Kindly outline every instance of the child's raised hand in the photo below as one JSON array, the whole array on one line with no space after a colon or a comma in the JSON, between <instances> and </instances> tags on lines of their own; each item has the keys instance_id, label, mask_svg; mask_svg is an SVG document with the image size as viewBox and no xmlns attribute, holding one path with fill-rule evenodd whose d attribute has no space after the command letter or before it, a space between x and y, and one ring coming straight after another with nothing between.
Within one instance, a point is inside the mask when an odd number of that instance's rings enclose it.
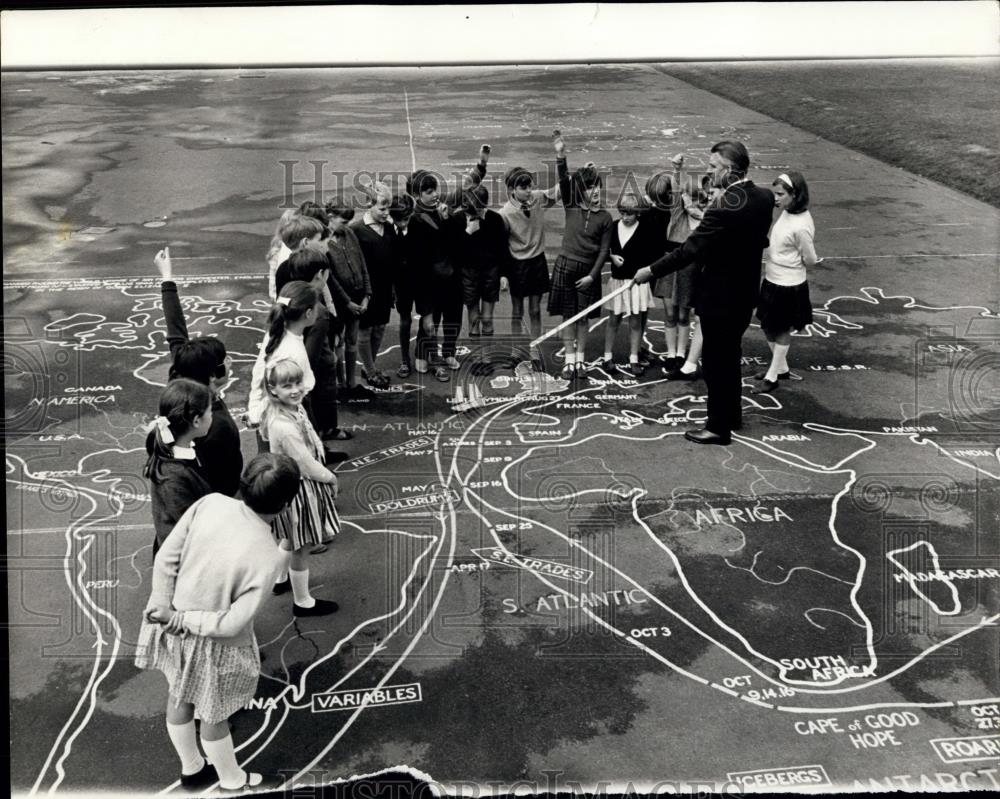
<instances>
[{"instance_id":1,"label":"child's raised hand","mask_svg":"<svg viewBox=\"0 0 1000 799\"><path fill-rule=\"evenodd\" d=\"M685 162L685 158L684 154L677 154L671 158L671 163L675 169L681 169Z\"/></svg>"},{"instance_id":2,"label":"child's raised hand","mask_svg":"<svg viewBox=\"0 0 1000 799\"><path fill-rule=\"evenodd\" d=\"M164 281L172 280L172 265L169 251L169 247L164 247L162 250L158 251L154 257L154 263Z\"/></svg>"},{"instance_id":3,"label":"child's raised hand","mask_svg":"<svg viewBox=\"0 0 1000 799\"><path fill-rule=\"evenodd\" d=\"M480 154L480 161L484 163L488 161L491 151L491 146L485 143L481 145L479 156Z\"/></svg>"},{"instance_id":4,"label":"child's raised hand","mask_svg":"<svg viewBox=\"0 0 1000 799\"><path fill-rule=\"evenodd\" d=\"M561 132L558 129L553 131L553 143L557 157L563 157L565 153L565 144L562 138Z\"/></svg>"},{"instance_id":5,"label":"child's raised hand","mask_svg":"<svg viewBox=\"0 0 1000 799\"><path fill-rule=\"evenodd\" d=\"M450 216L450 209L448 205L444 202L440 202L437 206L437 211L442 219L448 219Z\"/></svg>"}]
</instances>

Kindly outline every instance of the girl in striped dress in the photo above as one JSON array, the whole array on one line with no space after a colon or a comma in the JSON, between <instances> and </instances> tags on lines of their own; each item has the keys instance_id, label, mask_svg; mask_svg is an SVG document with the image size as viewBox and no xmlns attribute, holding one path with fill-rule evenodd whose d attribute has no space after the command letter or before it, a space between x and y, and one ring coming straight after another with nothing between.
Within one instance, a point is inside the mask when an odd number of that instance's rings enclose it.
<instances>
[{"instance_id":1,"label":"girl in striped dress","mask_svg":"<svg viewBox=\"0 0 1000 799\"><path fill-rule=\"evenodd\" d=\"M338 610L337 603L312 597L309 588L309 572L307 560L309 550L332 539L340 530L340 522L335 505L338 478L325 466L323 445L301 405L305 395L302 367L293 359L281 359L269 365L265 374L268 396L268 404L262 416L261 429L273 452L290 456L298 465L302 478L298 493L289 505L272 523L272 531L283 553L287 553L287 577L283 572L274 586L274 593L279 594L291 589L293 593L293 614L298 617L324 615Z\"/></svg>"}]
</instances>

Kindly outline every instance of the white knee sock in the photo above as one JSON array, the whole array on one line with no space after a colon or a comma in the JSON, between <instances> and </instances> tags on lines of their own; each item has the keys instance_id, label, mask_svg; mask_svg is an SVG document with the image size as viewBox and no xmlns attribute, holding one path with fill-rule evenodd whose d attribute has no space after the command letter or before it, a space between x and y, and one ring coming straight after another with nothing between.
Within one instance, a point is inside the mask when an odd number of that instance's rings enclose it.
<instances>
[{"instance_id":1,"label":"white knee sock","mask_svg":"<svg viewBox=\"0 0 1000 799\"><path fill-rule=\"evenodd\" d=\"M302 570L289 569L289 575L293 593L294 603L299 606L305 608L312 608L315 604L315 600L311 595L309 589L309 568Z\"/></svg>"},{"instance_id":2,"label":"white knee sock","mask_svg":"<svg viewBox=\"0 0 1000 799\"><path fill-rule=\"evenodd\" d=\"M790 345L783 345L775 343L774 347L772 361L765 379L772 381L777 380L779 374L787 371L787 355Z\"/></svg>"},{"instance_id":3,"label":"white knee sock","mask_svg":"<svg viewBox=\"0 0 1000 799\"><path fill-rule=\"evenodd\" d=\"M223 739L212 741L202 738L202 743L207 759L215 768L220 780L220 784L223 788L232 789L243 787L247 782L247 774L239 765L236 759L231 735L226 735Z\"/></svg>"},{"instance_id":4,"label":"white knee sock","mask_svg":"<svg viewBox=\"0 0 1000 799\"><path fill-rule=\"evenodd\" d=\"M289 565L291 554L291 552L279 546L280 570L278 575L277 582L283 582L289 579Z\"/></svg>"},{"instance_id":5,"label":"white knee sock","mask_svg":"<svg viewBox=\"0 0 1000 799\"><path fill-rule=\"evenodd\" d=\"M166 726L168 735L181 761L182 774L187 775L197 774L204 766L205 762L198 747L194 719L184 724L176 724L167 722Z\"/></svg>"},{"instance_id":6,"label":"white knee sock","mask_svg":"<svg viewBox=\"0 0 1000 799\"><path fill-rule=\"evenodd\" d=\"M676 347L677 357L684 358L686 355L690 338L690 325L678 325L677 330L677 345Z\"/></svg>"},{"instance_id":7,"label":"white knee sock","mask_svg":"<svg viewBox=\"0 0 1000 799\"><path fill-rule=\"evenodd\" d=\"M665 337L665 344L667 351L667 357L677 357L678 337L678 329L675 325L674 327L665 327L664 331Z\"/></svg>"}]
</instances>

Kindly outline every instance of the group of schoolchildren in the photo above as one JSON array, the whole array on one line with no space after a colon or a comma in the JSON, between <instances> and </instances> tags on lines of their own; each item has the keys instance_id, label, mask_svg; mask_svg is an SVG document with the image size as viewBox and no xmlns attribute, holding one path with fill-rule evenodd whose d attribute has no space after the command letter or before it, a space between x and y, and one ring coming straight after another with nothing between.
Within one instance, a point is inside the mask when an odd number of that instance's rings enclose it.
<instances>
[{"instance_id":1,"label":"group of schoolchildren","mask_svg":"<svg viewBox=\"0 0 1000 799\"><path fill-rule=\"evenodd\" d=\"M338 423L338 393L367 398L373 393L357 383L356 360L368 385L383 389L391 380L376 364L393 305L400 315L400 379L415 371L447 382L459 365L456 352L465 309L472 338L494 335L494 310L503 282L509 287L515 333L524 320L533 340L541 334L541 297L548 292L548 314L569 319L602 298L602 271L610 264L604 356L596 365L610 371L621 319L628 319L630 373L640 375L651 363L643 343L649 311L659 297L664 308L665 373L669 379L697 380L700 339L690 311L696 267L689 267L649 285L632 282L637 270L681 244L699 224L714 195L704 180L694 189L682 182L683 155L646 183L644 194L624 193L617 204L617 221L602 206L602 178L593 163L570 172L562 137L554 137L559 184L548 191L535 188L531 172L519 166L506 171L507 200L497 213L490 209L484 178L491 148L483 145L478 164L467 172L459 189L443 197L435 175L419 169L410 176L404 195L379 182L365 187L366 208L359 218L345 202L307 203L283 215L267 256L272 307L252 374L245 422L256 431L259 454L244 468L239 429L220 394L231 379L225 344L216 337L189 337L167 248L153 259L162 278L162 305L173 366L145 445L155 532L152 591L139 634L136 665L161 670L168 680L167 733L182 764L181 786L195 791L217 783L222 791L260 790L279 785L281 778L246 772L238 765L227 720L255 694L260 662L252 621L269 595L291 593L293 618L330 615L338 603L311 596L308 560L338 534L337 478L328 465L344 455L327 448L351 437ZM807 188L800 173L789 172L772 183L782 215L774 227L758 315L774 357L756 391L773 391L789 374L786 357L791 333L812 321L804 268L816 263ZM584 343L599 306L562 330L565 378L585 374ZM545 254L545 211L561 201L566 226L551 276ZM410 355L411 317L419 316L412 361ZM540 352L532 348L529 358L540 369Z\"/></svg>"}]
</instances>

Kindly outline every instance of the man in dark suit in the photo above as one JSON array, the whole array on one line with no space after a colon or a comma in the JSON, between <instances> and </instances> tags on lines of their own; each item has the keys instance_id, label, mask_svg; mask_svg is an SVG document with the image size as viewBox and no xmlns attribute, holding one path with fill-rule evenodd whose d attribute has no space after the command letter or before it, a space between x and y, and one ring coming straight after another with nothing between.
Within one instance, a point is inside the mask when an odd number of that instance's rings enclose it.
<instances>
[{"instance_id":1,"label":"man in dark suit","mask_svg":"<svg viewBox=\"0 0 1000 799\"><path fill-rule=\"evenodd\" d=\"M772 191L755 186L746 176L749 166L749 154L742 142L722 141L712 148L708 163L713 185L722 190L706 211L702 221L681 246L636 273L635 282L642 283L672 273L693 262L697 264L694 301L704 337L703 372L708 392L708 418L704 428L688 431L684 436L695 443L729 445L732 430L741 428L741 341L758 300L763 250L767 247L774 202Z\"/></svg>"}]
</instances>

